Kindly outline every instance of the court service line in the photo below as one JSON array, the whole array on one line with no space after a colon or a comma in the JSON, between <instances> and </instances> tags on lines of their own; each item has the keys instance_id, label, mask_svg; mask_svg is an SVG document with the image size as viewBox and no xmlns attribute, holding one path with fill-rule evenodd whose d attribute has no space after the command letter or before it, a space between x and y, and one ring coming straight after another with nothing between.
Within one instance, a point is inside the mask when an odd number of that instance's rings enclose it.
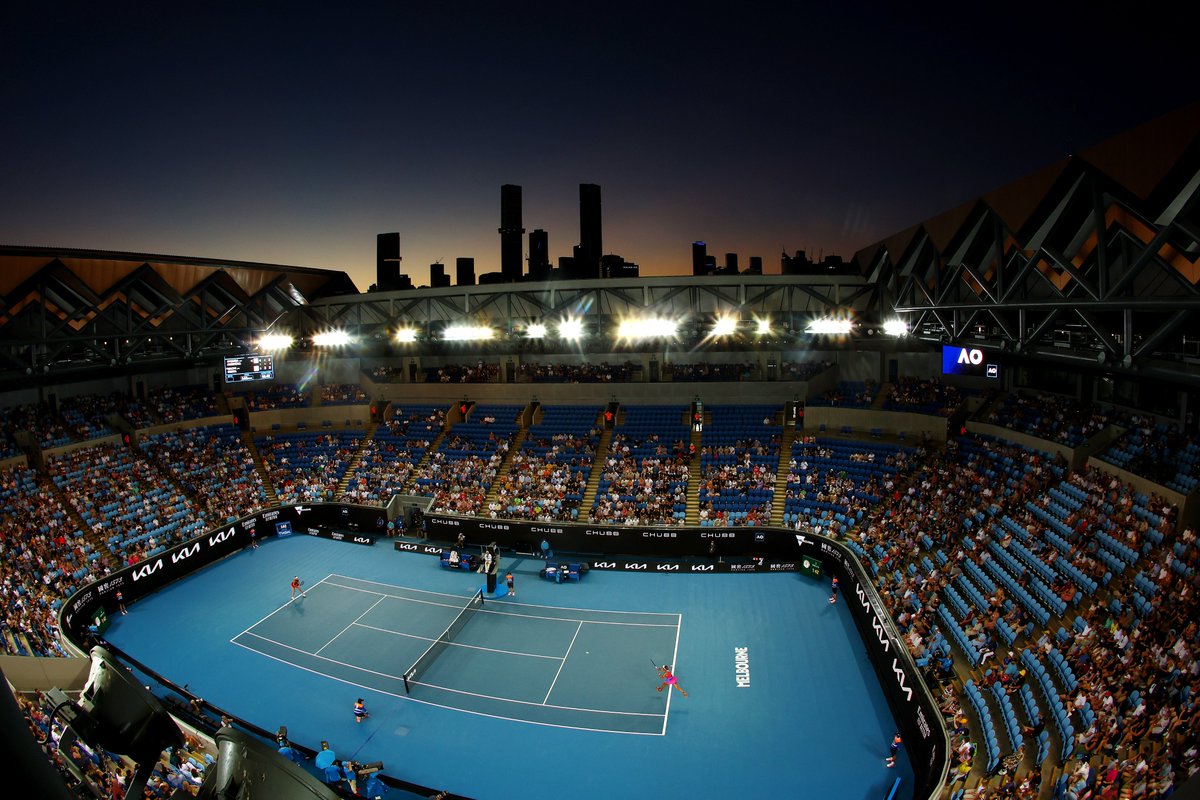
<instances>
[{"instance_id":1,"label":"court service line","mask_svg":"<svg viewBox=\"0 0 1200 800\"><path fill-rule=\"evenodd\" d=\"M328 585L344 589L386 598L447 608L456 608L461 609L461 597L453 595L445 595L448 597L453 597L459 601L459 604L442 603L397 595L349 586L330 581Z\"/></svg>"},{"instance_id":2,"label":"court service line","mask_svg":"<svg viewBox=\"0 0 1200 800\"><path fill-rule=\"evenodd\" d=\"M567 617L555 617L542 615L519 613L511 611L499 611L485 608L476 613L502 615L537 620L544 620L560 622L585 622L591 624L636 627L652 627L677 628L678 623L673 624L594 620L588 619L579 619ZM574 611L587 611L584 609L562 609ZM625 613L623 612L599 612L603 613Z\"/></svg>"},{"instance_id":3,"label":"court service line","mask_svg":"<svg viewBox=\"0 0 1200 800\"><path fill-rule=\"evenodd\" d=\"M324 645L313 654L318 655L326 647L338 638L382 602L387 597L380 597L373 605L361 614L354 620L348 624L337 634Z\"/></svg>"},{"instance_id":4,"label":"court service line","mask_svg":"<svg viewBox=\"0 0 1200 800\"><path fill-rule=\"evenodd\" d=\"M242 635L248 635L287 649L315 658L349 668L391 679L402 681L402 677L380 672L356 665L312 653L268 638L252 632L247 632ZM235 645L240 643L234 641ZM253 650L253 648L246 648Z\"/></svg>"},{"instance_id":5,"label":"court service line","mask_svg":"<svg viewBox=\"0 0 1200 800\"><path fill-rule=\"evenodd\" d=\"M566 652L563 657L558 670L549 688L543 701L543 706L547 702L560 675L566 660L569 656L571 650L582 627L583 621L580 621L570 643Z\"/></svg>"},{"instance_id":6,"label":"court service line","mask_svg":"<svg viewBox=\"0 0 1200 800\"><path fill-rule=\"evenodd\" d=\"M291 605L292 601L291 599L278 608L268 614L257 621L253 623L239 634L239 636L250 631L250 630L268 619L275 614ZM325 581L334 574L330 574L320 580L308 589L310 591L325 582Z\"/></svg>"},{"instance_id":7,"label":"court service line","mask_svg":"<svg viewBox=\"0 0 1200 800\"><path fill-rule=\"evenodd\" d=\"M518 656L540 658L554 660L561 660L566 658L547 655L506 650L473 645L452 641L445 641L446 646L459 647ZM351 624L361 627L389 634L430 642L436 642L439 638L432 638L373 626L357 622Z\"/></svg>"}]
</instances>

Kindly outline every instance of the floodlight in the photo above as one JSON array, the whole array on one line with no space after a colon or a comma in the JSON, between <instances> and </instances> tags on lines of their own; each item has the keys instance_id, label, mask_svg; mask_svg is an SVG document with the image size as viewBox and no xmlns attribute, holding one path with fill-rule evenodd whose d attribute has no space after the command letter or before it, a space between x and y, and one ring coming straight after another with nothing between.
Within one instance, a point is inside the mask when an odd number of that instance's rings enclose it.
<instances>
[{"instance_id":1,"label":"floodlight","mask_svg":"<svg viewBox=\"0 0 1200 800\"><path fill-rule=\"evenodd\" d=\"M418 333L416 329L410 328L404 328L397 330L394 337L397 342L404 343L412 343L416 341Z\"/></svg>"},{"instance_id":2,"label":"floodlight","mask_svg":"<svg viewBox=\"0 0 1200 800\"><path fill-rule=\"evenodd\" d=\"M908 331L907 323L902 320L886 320L883 325L883 330L885 334L898 337L907 335Z\"/></svg>"},{"instance_id":3,"label":"floodlight","mask_svg":"<svg viewBox=\"0 0 1200 800\"><path fill-rule=\"evenodd\" d=\"M632 340L640 340L656 338L670 338L676 336L678 328L678 321L659 318L650 318L646 319L631 319L623 320L619 325L617 334L618 338Z\"/></svg>"},{"instance_id":4,"label":"floodlight","mask_svg":"<svg viewBox=\"0 0 1200 800\"><path fill-rule=\"evenodd\" d=\"M528 338L544 338L547 334L547 328L545 324L539 323L533 323L526 326L525 333Z\"/></svg>"},{"instance_id":5,"label":"floodlight","mask_svg":"<svg viewBox=\"0 0 1200 800\"><path fill-rule=\"evenodd\" d=\"M760 336L771 334L771 322L769 318L760 318L756 320L756 334Z\"/></svg>"},{"instance_id":6,"label":"floodlight","mask_svg":"<svg viewBox=\"0 0 1200 800\"><path fill-rule=\"evenodd\" d=\"M730 316L722 316L715 320L709 334L710 338L732 335L736 332L737 324L737 318Z\"/></svg>"},{"instance_id":7,"label":"floodlight","mask_svg":"<svg viewBox=\"0 0 1200 800\"><path fill-rule=\"evenodd\" d=\"M849 319L828 319L817 319L810 322L807 331L812 334L823 335L845 335L851 332L853 324Z\"/></svg>"},{"instance_id":8,"label":"floodlight","mask_svg":"<svg viewBox=\"0 0 1200 800\"><path fill-rule=\"evenodd\" d=\"M260 349L266 351L271 351L284 350L290 347L294 341L293 337L287 334L277 334L265 334L259 338L257 344Z\"/></svg>"},{"instance_id":9,"label":"floodlight","mask_svg":"<svg viewBox=\"0 0 1200 800\"><path fill-rule=\"evenodd\" d=\"M567 340L578 340L584 337L584 325L581 319L577 318L567 318L559 322L557 330L560 337Z\"/></svg>"},{"instance_id":10,"label":"floodlight","mask_svg":"<svg viewBox=\"0 0 1200 800\"><path fill-rule=\"evenodd\" d=\"M485 326L459 325L452 325L445 328L443 332L443 339L447 341L460 341L485 340L493 338L495 333L492 328Z\"/></svg>"},{"instance_id":11,"label":"floodlight","mask_svg":"<svg viewBox=\"0 0 1200 800\"><path fill-rule=\"evenodd\" d=\"M351 342L351 338L348 332L340 330L333 330L320 333L314 335L312 341L315 346L322 347L334 347L345 346Z\"/></svg>"}]
</instances>

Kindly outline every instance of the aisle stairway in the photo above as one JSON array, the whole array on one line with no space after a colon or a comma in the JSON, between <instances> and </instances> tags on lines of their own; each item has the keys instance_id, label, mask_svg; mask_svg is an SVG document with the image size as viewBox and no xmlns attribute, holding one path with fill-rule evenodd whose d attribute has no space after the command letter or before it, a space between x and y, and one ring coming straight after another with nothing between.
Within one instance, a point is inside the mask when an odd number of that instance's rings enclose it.
<instances>
[{"instance_id":1,"label":"aisle stairway","mask_svg":"<svg viewBox=\"0 0 1200 800\"><path fill-rule=\"evenodd\" d=\"M699 513L700 509L699 492L701 481L701 464L702 432L691 429L690 443L692 447L692 455L689 465L689 476L686 493L686 510L685 524L691 526L698 526L700 522ZM712 413L705 411L703 417L703 424L712 425Z\"/></svg>"},{"instance_id":2,"label":"aisle stairway","mask_svg":"<svg viewBox=\"0 0 1200 800\"><path fill-rule=\"evenodd\" d=\"M242 430L240 434L243 444L252 456L256 471L260 477L266 496L265 502L268 507L278 505L279 501L262 457L250 433Z\"/></svg>"},{"instance_id":3,"label":"aisle stairway","mask_svg":"<svg viewBox=\"0 0 1200 800\"><path fill-rule=\"evenodd\" d=\"M784 525L784 515L786 506L788 481L791 471L791 450L797 436L797 429L785 421L780 448L779 459L772 501L770 521L774 525Z\"/></svg>"},{"instance_id":4,"label":"aisle stairway","mask_svg":"<svg viewBox=\"0 0 1200 800\"><path fill-rule=\"evenodd\" d=\"M601 434L592 463L592 469L579 505L579 511L580 521L586 521L594 504L600 480L608 454L614 431L609 428L604 428Z\"/></svg>"},{"instance_id":5,"label":"aisle stairway","mask_svg":"<svg viewBox=\"0 0 1200 800\"><path fill-rule=\"evenodd\" d=\"M517 453L528 434L528 428L522 427L517 432L508 451L497 468L496 474L492 481L484 500L484 509L496 499L503 485Z\"/></svg>"},{"instance_id":6,"label":"aisle stairway","mask_svg":"<svg viewBox=\"0 0 1200 800\"><path fill-rule=\"evenodd\" d=\"M379 424L375 422L369 422L364 434L360 439L357 447L337 487L336 497L341 497L345 494L367 447L373 440Z\"/></svg>"}]
</instances>

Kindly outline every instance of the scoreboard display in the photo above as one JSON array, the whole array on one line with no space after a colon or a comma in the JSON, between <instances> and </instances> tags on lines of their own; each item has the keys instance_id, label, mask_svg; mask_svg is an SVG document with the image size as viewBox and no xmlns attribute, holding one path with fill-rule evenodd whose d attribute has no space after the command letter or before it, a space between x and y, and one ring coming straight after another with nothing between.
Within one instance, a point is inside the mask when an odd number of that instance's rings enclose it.
<instances>
[{"instance_id":1,"label":"scoreboard display","mask_svg":"<svg viewBox=\"0 0 1200 800\"><path fill-rule=\"evenodd\" d=\"M981 349L955 346L943 345L942 364L943 375L967 375L997 379L1000 375L1000 366L994 355Z\"/></svg>"},{"instance_id":2,"label":"scoreboard display","mask_svg":"<svg viewBox=\"0 0 1200 800\"><path fill-rule=\"evenodd\" d=\"M274 380L273 355L244 355L242 356L228 356L224 358L224 380L226 384L250 381L269 380Z\"/></svg>"}]
</instances>

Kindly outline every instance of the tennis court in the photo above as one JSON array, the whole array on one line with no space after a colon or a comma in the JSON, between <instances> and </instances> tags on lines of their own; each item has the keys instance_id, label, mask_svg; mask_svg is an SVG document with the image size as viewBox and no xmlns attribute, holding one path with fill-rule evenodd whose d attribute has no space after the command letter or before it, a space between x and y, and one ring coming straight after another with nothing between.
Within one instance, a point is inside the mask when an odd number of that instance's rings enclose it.
<instances>
[{"instance_id":1,"label":"tennis court","mask_svg":"<svg viewBox=\"0 0 1200 800\"><path fill-rule=\"evenodd\" d=\"M648 695L643 690L649 663L675 663L682 617L678 614L578 609L523 604L468 601L459 596L331 574L305 590L307 596L288 602L231 639L234 643L275 660L349 684L437 706L503 719L585 730L630 734L664 735L671 693Z\"/></svg>"},{"instance_id":2,"label":"tennis court","mask_svg":"<svg viewBox=\"0 0 1200 800\"><path fill-rule=\"evenodd\" d=\"M558 584L539 578L541 559L505 558L503 568L516 576L517 595L488 602L454 635L454 642L413 677L413 693L406 696L402 677L478 591L482 575L442 569L435 558L306 537L265 540L261 549L241 552L157 591L112 620L107 638L148 666L217 705L270 729L286 724L292 740L314 747L326 739L340 755L386 762L388 774L471 797L574 798L716 796L820 797L824 800L881 800L898 776L905 780L898 798L911 797L911 772L904 749L895 770L883 766L895 723L845 604L828 604L828 584L793 574L663 575L597 572L578 583ZM659 678L650 661L671 663L689 695L657 693ZM293 575L308 577L307 598L287 604ZM359 722L352 711L355 698L364 697L371 717Z\"/></svg>"}]
</instances>

